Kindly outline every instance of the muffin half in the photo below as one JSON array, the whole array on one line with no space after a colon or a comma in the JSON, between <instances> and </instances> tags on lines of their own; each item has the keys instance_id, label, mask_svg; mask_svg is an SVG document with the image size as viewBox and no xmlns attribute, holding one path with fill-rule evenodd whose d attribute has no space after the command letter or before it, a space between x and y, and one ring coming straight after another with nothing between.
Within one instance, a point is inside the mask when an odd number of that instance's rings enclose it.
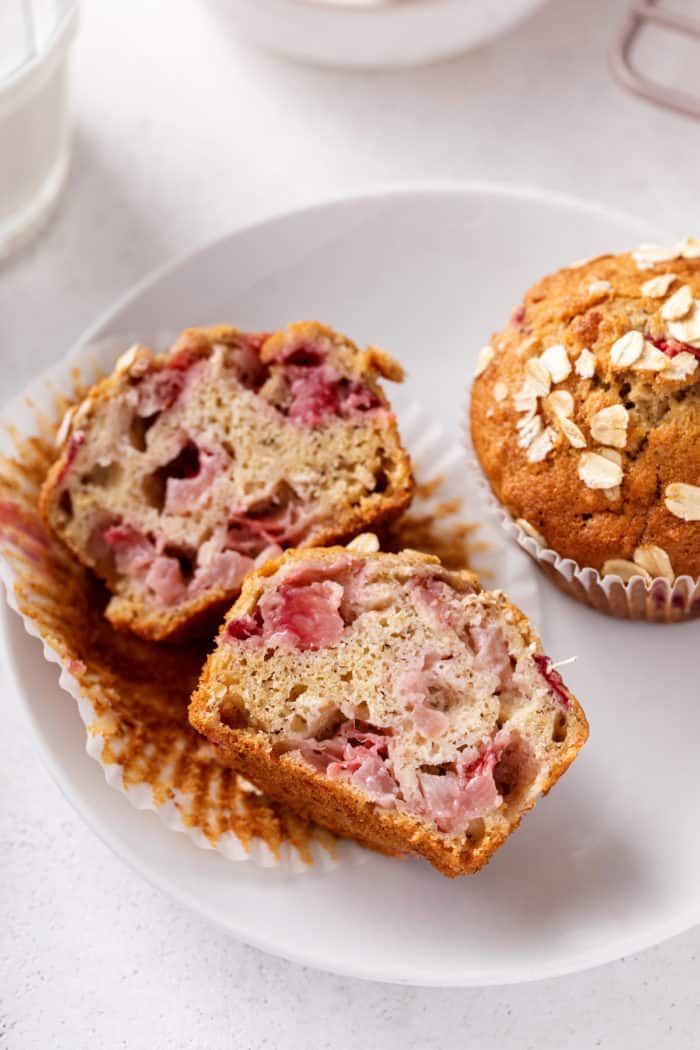
<instances>
[{"instance_id":1,"label":"muffin half","mask_svg":"<svg viewBox=\"0 0 700 1050\"><path fill-rule=\"evenodd\" d=\"M332 831L386 853L411 853L424 857L446 876L477 871L517 826L524 815L568 767L587 738L588 728L583 711L541 649L539 638L523 614L500 593L484 593L472 573L447 571L436 558L414 552L377 553L363 536L349 547L292 551L250 575L224 623L190 704L190 722L216 746L220 757L268 794Z\"/></svg>"},{"instance_id":2,"label":"muffin half","mask_svg":"<svg viewBox=\"0 0 700 1050\"><path fill-rule=\"evenodd\" d=\"M394 417L378 378L402 379L402 369L383 352L372 348L361 353L348 339L318 324L304 322L268 337L243 333L228 327L187 330L169 352L155 357L144 347L134 347L67 417L59 435L60 453L42 490L41 510L51 529L103 580L113 595L105 611L113 625L155 640L171 640L210 631L239 592L242 578L255 564L286 547L334 542L395 517L410 503L413 485L409 460L401 445Z\"/></svg>"}]
</instances>

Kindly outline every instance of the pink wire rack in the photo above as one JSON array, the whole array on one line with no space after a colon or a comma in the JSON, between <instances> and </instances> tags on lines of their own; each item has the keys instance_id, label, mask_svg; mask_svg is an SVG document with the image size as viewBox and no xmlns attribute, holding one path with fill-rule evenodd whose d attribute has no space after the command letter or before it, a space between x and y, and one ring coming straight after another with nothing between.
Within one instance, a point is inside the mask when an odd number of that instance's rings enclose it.
<instances>
[{"instance_id":1,"label":"pink wire rack","mask_svg":"<svg viewBox=\"0 0 700 1050\"><path fill-rule=\"evenodd\" d=\"M700 41L700 18L659 6L655 0L637 0L628 9L624 23L611 48L610 63L614 75L620 84L629 90L655 103L696 118L700 118L700 97L655 81L637 69L632 60L632 50L640 31L646 27L667 29Z\"/></svg>"}]
</instances>

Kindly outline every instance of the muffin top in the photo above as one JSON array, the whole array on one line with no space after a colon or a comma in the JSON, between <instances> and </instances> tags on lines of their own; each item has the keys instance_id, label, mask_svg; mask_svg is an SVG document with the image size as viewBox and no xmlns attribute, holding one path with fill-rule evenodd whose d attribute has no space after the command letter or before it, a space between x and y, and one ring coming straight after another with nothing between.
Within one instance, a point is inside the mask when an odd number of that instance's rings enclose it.
<instances>
[{"instance_id":1,"label":"muffin top","mask_svg":"<svg viewBox=\"0 0 700 1050\"><path fill-rule=\"evenodd\" d=\"M652 577L700 576L700 240L690 238L669 248L646 244L631 253L601 256L572 265L540 280L531 288L505 328L479 354L471 398L471 431L475 451L497 497L524 529L543 544L583 565L630 578L634 572Z\"/></svg>"}]
</instances>

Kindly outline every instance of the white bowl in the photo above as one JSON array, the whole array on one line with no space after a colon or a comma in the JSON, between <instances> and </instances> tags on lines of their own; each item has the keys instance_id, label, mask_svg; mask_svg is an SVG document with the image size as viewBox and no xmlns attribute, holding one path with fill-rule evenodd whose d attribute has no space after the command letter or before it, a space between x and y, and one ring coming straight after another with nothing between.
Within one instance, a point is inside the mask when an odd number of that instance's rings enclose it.
<instances>
[{"instance_id":1,"label":"white bowl","mask_svg":"<svg viewBox=\"0 0 700 1050\"><path fill-rule=\"evenodd\" d=\"M461 53L499 34L539 6L544 0L210 0L227 16L233 30L258 45L294 58L321 64L360 68L390 68L425 63Z\"/></svg>"}]
</instances>

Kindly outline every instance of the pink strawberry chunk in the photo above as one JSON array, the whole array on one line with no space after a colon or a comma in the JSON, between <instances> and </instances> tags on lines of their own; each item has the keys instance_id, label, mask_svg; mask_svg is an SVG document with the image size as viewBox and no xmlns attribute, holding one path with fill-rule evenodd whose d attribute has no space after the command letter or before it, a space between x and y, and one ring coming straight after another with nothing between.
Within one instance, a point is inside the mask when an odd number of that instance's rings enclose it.
<instances>
[{"instance_id":1,"label":"pink strawberry chunk","mask_svg":"<svg viewBox=\"0 0 700 1050\"><path fill-rule=\"evenodd\" d=\"M284 643L302 650L312 649L316 650L336 643L342 635L345 625L338 610L343 596L343 587L335 582L327 580L313 582L303 586L283 585L278 590L264 595L259 604L263 620L265 637L274 644Z\"/></svg>"}]
</instances>

